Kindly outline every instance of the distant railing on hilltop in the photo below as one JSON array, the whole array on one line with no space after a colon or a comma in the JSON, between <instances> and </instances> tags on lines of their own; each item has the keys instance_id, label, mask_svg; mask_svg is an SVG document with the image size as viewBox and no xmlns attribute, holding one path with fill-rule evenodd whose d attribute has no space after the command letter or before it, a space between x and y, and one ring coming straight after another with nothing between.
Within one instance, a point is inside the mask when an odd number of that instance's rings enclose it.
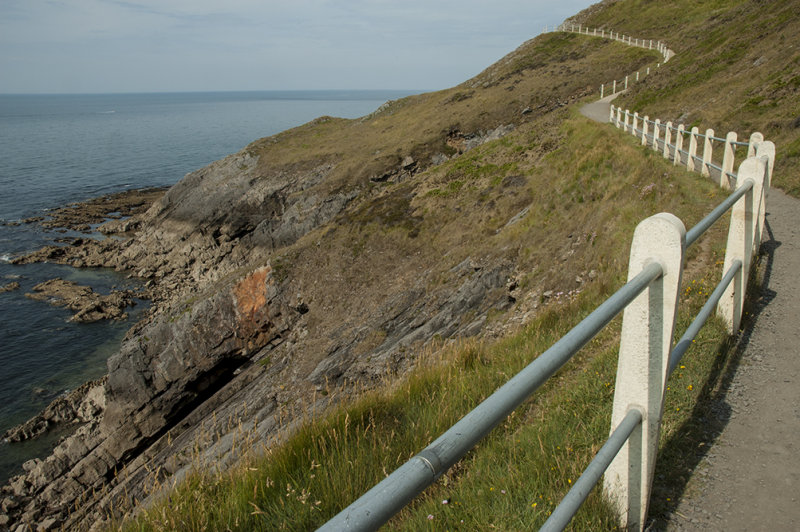
<instances>
[{"instance_id":1,"label":"distant railing on hilltop","mask_svg":"<svg viewBox=\"0 0 800 532\"><path fill-rule=\"evenodd\" d=\"M637 38L607 29L603 28L590 28L574 24L563 23L555 27L553 31L570 32L584 35L610 39L628 45L657 51L663 55L663 64L671 59L676 53L668 48L666 44L659 40ZM622 79L618 80L614 80L606 84L601 84L600 89L600 99L606 97L606 85L610 85L611 89L609 96L628 89L629 81L640 81L640 75L650 76L650 66L643 72L637 72L627 75ZM656 64L656 68L660 67L662 63L660 62ZM546 33L549 27L545 27Z\"/></svg>"},{"instance_id":2,"label":"distant railing on hilltop","mask_svg":"<svg viewBox=\"0 0 800 532\"><path fill-rule=\"evenodd\" d=\"M376 530L444 473L564 365L622 311L623 317L610 437L540 530L563 530L604 474L604 494L617 508L623 528L644 530L650 497L667 380L714 309L724 319L731 334L739 330L751 262L759 246L764 224L766 195L774 166L775 146L757 132L750 136L747 157L733 174L733 150L740 145L734 132L721 139L714 137L711 129L701 136L695 127L689 132L689 151L683 150L685 128L664 124L665 135L661 138L661 123L645 117L639 129L638 113L625 112L612 108L609 121L642 138L642 144L658 150L675 163L712 177L712 169L719 169L718 183L724 187L735 187L735 191L689 231L673 214L660 213L643 220L634 231L629 261L628 282L537 358L413 458L406 462L320 528L326 531ZM686 249L730 209L731 214L722 279L676 345L672 346ZM721 167L712 162L713 142L726 142ZM645 41L608 32L608 36L636 46L653 46ZM673 55L663 43L656 44L667 60ZM702 136L704 147L702 159L696 155L698 141ZM596 35L598 30L585 30L578 26L578 33Z\"/></svg>"}]
</instances>

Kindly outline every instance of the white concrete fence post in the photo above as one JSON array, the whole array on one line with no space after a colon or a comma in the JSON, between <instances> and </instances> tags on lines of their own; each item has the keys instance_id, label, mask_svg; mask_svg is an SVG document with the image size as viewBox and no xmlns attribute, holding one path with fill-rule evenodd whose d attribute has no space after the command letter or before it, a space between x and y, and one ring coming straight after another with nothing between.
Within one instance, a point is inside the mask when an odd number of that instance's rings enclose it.
<instances>
[{"instance_id":1,"label":"white concrete fence post","mask_svg":"<svg viewBox=\"0 0 800 532\"><path fill-rule=\"evenodd\" d=\"M650 67L647 67L647 71L646 72L649 77L650 74Z\"/></svg>"},{"instance_id":2,"label":"white concrete fence post","mask_svg":"<svg viewBox=\"0 0 800 532\"><path fill-rule=\"evenodd\" d=\"M638 83L639 79L639 76L640 74L638 70L636 73L636 79L635 79Z\"/></svg>"},{"instance_id":3,"label":"white concrete fence post","mask_svg":"<svg viewBox=\"0 0 800 532\"><path fill-rule=\"evenodd\" d=\"M613 83L612 94L616 94L616 80L614 80Z\"/></svg>"},{"instance_id":4,"label":"white concrete fence post","mask_svg":"<svg viewBox=\"0 0 800 532\"><path fill-rule=\"evenodd\" d=\"M641 145L646 146L648 142L649 117L645 114L642 121L642 126Z\"/></svg>"},{"instance_id":5,"label":"white concrete fence post","mask_svg":"<svg viewBox=\"0 0 800 532\"><path fill-rule=\"evenodd\" d=\"M637 136L638 125L638 121L639 117L638 112L634 112L633 115L633 120L631 132L633 136Z\"/></svg>"},{"instance_id":6,"label":"white concrete fence post","mask_svg":"<svg viewBox=\"0 0 800 532\"><path fill-rule=\"evenodd\" d=\"M661 128L660 119L656 119L654 124L652 148L655 152L659 150L660 126Z\"/></svg>"},{"instance_id":7,"label":"white concrete fence post","mask_svg":"<svg viewBox=\"0 0 800 532\"><path fill-rule=\"evenodd\" d=\"M616 109L616 124L617 128L620 128L621 126L621 110L618 106Z\"/></svg>"},{"instance_id":8,"label":"white concrete fence post","mask_svg":"<svg viewBox=\"0 0 800 532\"><path fill-rule=\"evenodd\" d=\"M604 84L601 84L600 93L600 98L603 99L604 95Z\"/></svg>"},{"instance_id":9,"label":"white concrete fence post","mask_svg":"<svg viewBox=\"0 0 800 532\"><path fill-rule=\"evenodd\" d=\"M767 158L767 164L763 184L763 195L758 212L757 225L757 230L754 243L754 252L758 252L765 222L765 211L766 201L771 185L771 179L774 166L775 156L775 146L773 142L769 141L764 141L758 144L756 152L756 156L760 158Z\"/></svg>"},{"instance_id":10,"label":"white concrete fence post","mask_svg":"<svg viewBox=\"0 0 800 532\"><path fill-rule=\"evenodd\" d=\"M733 172L735 153L735 142L737 142L737 132L729 132L726 136L722 165L721 166L722 168L719 185L726 189L732 189L731 180L728 174Z\"/></svg>"},{"instance_id":11,"label":"white concrete fence post","mask_svg":"<svg viewBox=\"0 0 800 532\"><path fill-rule=\"evenodd\" d=\"M740 326L746 287L754 246L760 207L763 196L763 186L768 164L768 157L749 157L738 168L737 189L743 187L750 178L754 181L753 186L732 208L723 272L727 272L736 260L741 261L742 266L724 293L717 306L717 313L726 322L729 334L735 334Z\"/></svg>"},{"instance_id":12,"label":"white concrete fence post","mask_svg":"<svg viewBox=\"0 0 800 532\"><path fill-rule=\"evenodd\" d=\"M710 171L709 164L712 160L713 145L712 145L714 133L714 130L710 128L706 130L704 138L704 145L702 159L702 166L700 171L701 175L708 177L710 176Z\"/></svg>"},{"instance_id":13,"label":"white concrete fence post","mask_svg":"<svg viewBox=\"0 0 800 532\"><path fill-rule=\"evenodd\" d=\"M630 410L636 409L642 412L642 424L634 432L612 462L604 477L604 493L616 507L622 519L622 530L642 530L645 524L655 464L670 350L673 336L685 251L685 228L682 222L672 214L660 213L646 219L639 224L634 233L630 257L628 279L635 277L644 267L653 262L661 264L663 274L624 309L611 427L611 433Z\"/></svg>"},{"instance_id":14,"label":"white concrete fence post","mask_svg":"<svg viewBox=\"0 0 800 532\"><path fill-rule=\"evenodd\" d=\"M682 160L682 156L683 144L685 128L683 124L679 124L676 137L675 150L673 162L676 166L680 164Z\"/></svg>"},{"instance_id":15,"label":"white concrete fence post","mask_svg":"<svg viewBox=\"0 0 800 532\"><path fill-rule=\"evenodd\" d=\"M625 83L624 87L626 91L628 88L628 77L630 77L626 75L625 78Z\"/></svg>"},{"instance_id":16,"label":"white concrete fence post","mask_svg":"<svg viewBox=\"0 0 800 532\"><path fill-rule=\"evenodd\" d=\"M748 143L749 141L746 157L751 157L755 156L758 144L764 141L763 135L759 132L753 132L750 137Z\"/></svg>"},{"instance_id":17,"label":"white concrete fence post","mask_svg":"<svg viewBox=\"0 0 800 532\"><path fill-rule=\"evenodd\" d=\"M613 104L611 104L610 107L609 121L610 123L614 123L615 112L615 108Z\"/></svg>"},{"instance_id":18,"label":"white concrete fence post","mask_svg":"<svg viewBox=\"0 0 800 532\"><path fill-rule=\"evenodd\" d=\"M665 126L664 142L663 157L668 160L670 156L670 149L672 129L672 122L668 121Z\"/></svg>"},{"instance_id":19,"label":"white concrete fence post","mask_svg":"<svg viewBox=\"0 0 800 532\"><path fill-rule=\"evenodd\" d=\"M628 109L626 109L625 112L624 125L623 129L624 133L629 131L629 124L630 114Z\"/></svg>"},{"instance_id":20,"label":"white concrete fence post","mask_svg":"<svg viewBox=\"0 0 800 532\"><path fill-rule=\"evenodd\" d=\"M697 151L697 138L699 135L699 128L695 126L691 129L690 134L689 153L686 167L688 171L695 171L695 159Z\"/></svg>"}]
</instances>

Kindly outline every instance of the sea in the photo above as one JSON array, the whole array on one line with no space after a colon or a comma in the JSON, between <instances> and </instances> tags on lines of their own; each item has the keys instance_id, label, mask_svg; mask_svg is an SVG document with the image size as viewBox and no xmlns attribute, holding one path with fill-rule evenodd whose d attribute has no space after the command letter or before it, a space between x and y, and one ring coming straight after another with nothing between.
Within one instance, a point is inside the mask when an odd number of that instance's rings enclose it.
<instances>
[{"instance_id":1,"label":"sea","mask_svg":"<svg viewBox=\"0 0 800 532\"><path fill-rule=\"evenodd\" d=\"M0 294L0 433L34 416L54 399L89 380L103 376L108 358L117 351L125 334L147 308L146 300L128 309L128 320L78 324L69 322L70 311L24 297L38 283L56 276L90 286L97 292L107 293L113 288L136 287L136 281L109 269L78 269L54 264L11 265L9 258L32 251L70 234L44 229L36 223L17 224L20 220L47 215L48 211L74 202L128 189L172 185L188 173L239 150L258 138L269 136L324 115L356 119L372 112L385 102L420 91L341 90L337 91L276 91L53 95L0 95L0 287L18 281L20 289ZM0 442L0 484L21 471L23 461L44 456L64 434L63 429L26 443Z\"/></svg>"}]
</instances>

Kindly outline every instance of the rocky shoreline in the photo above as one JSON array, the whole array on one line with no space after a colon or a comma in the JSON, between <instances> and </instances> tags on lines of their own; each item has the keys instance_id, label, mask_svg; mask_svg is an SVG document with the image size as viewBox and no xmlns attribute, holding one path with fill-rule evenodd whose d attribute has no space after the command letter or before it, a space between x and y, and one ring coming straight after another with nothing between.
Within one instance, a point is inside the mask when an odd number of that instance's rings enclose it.
<instances>
[{"instance_id":1,"label":"rocky shoreline","mask_svg":"<svg viewBox=\"0 0 800 532\"><path fill-rule=\"evenodd\" d=\"M576 270L556 269L532 278L533 263L519 271L520 245L518 238L535 197L530 168L559 145L561 108L587 94L586 82L565 83L543 94L536 75L521 74L513 84L521 100L509 106L505 62L490 68L460 89L411 97L388 104L365 118L351 121L326 117L251 144L239 152L190 173L142 211L126 211L101 199L91 204L105 217L120 216L97 227L110 238L71 237L11 262L49 261L76 267L109 267L142 281L151 305L145 317L130 328L117 353L108 358L106 379L69 401L77 407L56 406L16 432L30 436L66 420L77 428L44 459L24 463L25 472L0 489L0 525L12 530L99 529L112 520L127 519L158 497L159 490L181 480L197 468L225 469L247 452L264 452L291 432L304 418L345 397L403 376L431 345L500 330L576 289ZM555 228L551 251L562 261L578 256L592 244L573 226ZM528 135L523 152L494 157L484 143ZM80 218L69 208L63 217L70 230L90 228L101 220ZM528 43L507 59L533 53Z\"/></svg>"},{"instance_id":2,"label":"rocky shoreline","mask_svg":"<svg viewBox=\"0 0 800 532\"><path fill-rule=\"evenodd\" d=\"M34 524L44 531L58 527L91 529L140 507L167 478L177 481L200 463L233 464L243 450L235 444L243 438L264 442L274 441L295 423L293 413L322 408L356 382L380 382L386 375L406 371L414 362L407 347L440 338L478 333L490 311L507 308L514 300L508 292L512 265L503 260L468 259L448 273L449 283L430 291L431 270L420 277L416 272L414 253L384 269L384 296L359 303L372 316L366 321L348 311L360 293L325 272L331 284L316 284L320 272L337 266L319 268L316 244L277 259L271 254L278 246L287 247L335 217L365 191L359 187L324 193L315 189L332 169L332 165L271 173L269 179L254 180L259 160L241 152L193 173L142 212L100 226L118 238L72 238L12 261L17 264L46 261L80 267L110 267L143 280L153 303L146 317L131 328L118 353L109 359L107 377L54 402L46 411L4 436L9 441L33 437L58 424L70 423L78 427L47 458L24 463L25 472L0 489L1 524L17 531ZM208 186L224 181L224 188L209 201ZM73 206L69 219L73 228L83 226ZM124 294L115 305L122 308L133 294Z\"/></svg>"}]
</instances>

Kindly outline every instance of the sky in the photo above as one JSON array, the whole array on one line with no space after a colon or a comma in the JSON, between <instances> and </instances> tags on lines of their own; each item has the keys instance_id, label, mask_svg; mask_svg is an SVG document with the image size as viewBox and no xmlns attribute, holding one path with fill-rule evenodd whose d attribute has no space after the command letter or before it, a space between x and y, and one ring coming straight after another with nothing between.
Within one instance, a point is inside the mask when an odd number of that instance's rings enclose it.
<instances>
[{"instance_id":1,"label":"sky","mask_svg":"<svg viewBox=\"0 0 800 532\"><path fill-rule=\"evenodd\" d=\"M526 41L592 4L590 0L93 0L0 0L0 93L74 93L329 89L391 89L434 90L450 87L469 79Z\"/></svg>"}]
</instances>

